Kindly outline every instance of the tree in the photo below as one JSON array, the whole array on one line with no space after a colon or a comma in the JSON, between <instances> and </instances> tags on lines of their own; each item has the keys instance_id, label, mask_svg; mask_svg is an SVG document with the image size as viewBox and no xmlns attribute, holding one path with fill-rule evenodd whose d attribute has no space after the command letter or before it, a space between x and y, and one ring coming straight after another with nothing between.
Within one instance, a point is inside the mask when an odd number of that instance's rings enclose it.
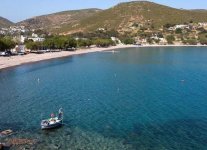
<instances>
[{"instance_id":1,"label":"tree","mask_svg":"<svg viewBox=\"0 0 207 150\"><path fill-rule=\"evenodd\" d=\"M207 45L207 38L203 37L201 37L200 39L199 37L199 42L203 45Z\"/></svg>"},{"instance_id":2,"label":"tree","mask_svg":"<svg viewBox=\"0 0 207 150\"><path fill-rule=\"evenodd\" d=\"M110 39L96 39L95 38L94 43L97 47L108 47L116 44Z\"/></svg>"},{"instance_id":3,"label":"tree","mask_svg":"<svg viewBox=\"0 0 207 150\"><path fill-rule=\"evenodd\" d=\"M44 47L48 49L66 49L64 50L75 48L77 47L77 41L73 38L65 36L56 36L47 38L46 39L43 43Z\"/></svg>"},{"instance_id":4,"label":"tree","mask_svg":"<svg viewBox=\"0 0 207 150\"><path fill-rule=\"evenodd\" d=\"M25 42L25 44L26 48L32 50L33 48L33 43L35 42L31 41L27 42L29 41Z\"/></svg>"},{"instance_id":5,"label":"tree","mask_svg":"<svg viewBox=\"0 0 207 150\"><path fill-rule=\"evenodd\" d=\"M181 28L177 28L175 31L176 34L182 34L182 29Z\"/></svg>"},{"instance_id":6,"label":"tree","mask_svg":"<svg viewBox=\"0 0 207 150\"><path fill-rule=\"evenodd\" d=\"M160 38L164 38L163 34L160 32L158 34L157 32L157 37Z\"/></svg>"},{"instance_id":7,"label":"tree","mask_svg":"<svg viewBox=\"0 0 207 150\"><path fill-rule=\"evenodd\" d=\"M173 44L174 40L175 42L175 37L172 35L168 35L166 38L166 39L168 43L169 44Z\"/></svg>"},{"instance_id":8,"label":"tree","mask_svg":"<svg viewBox=\"0 0 207 150\"><path fill-rule=\"evenodd\" d=\"M3 40L1 38L0 41L0 51L5 51L5 48L6 46Z\"/></svg>"},{"instance_id":9,"label":"tree","mask_svg":"<svg viewBox=\"0 0 207 150\"><path fill-rule=\"evenodd\" d=\"M66 43L66 49L78 48L77 47L77 41L73 38L69 37L66 42L65 45Z\"/></svg>"},{"instance_id":10,"label":"tree","mask_svg":"<svg viewBox=\"0 0 207 150\"><path fill-rule=\"evenodd\" d=\"M55 36L53 40L54 44L54 48L57 49L66 49L67 44L67 40L68 40L66 37L62 36L57 36L56 38Z\"/></svg>"},{"instance_id":11,"label":"tree","mask_svg":"<svg viewBox=\"0 0 207 150\"><path fill-rule=\"evenodd\" d=\"M0 38L0 51L1 51L9 50L15 47L16 43L9 37L3 37L5 38Z\"/></svg>"},{"instance_id":12,"label":"tree","mask_svg":"<svg viewBox=\"0 0 207 150\"><path fill-rule=\"evenodd\" d=\"M152 38L147 38L147 42L150 44L154 43L153 42Z\"/></svg>"},{"instance_id":13,"label":"tree","mask_svg":"<svg viewBox=\"0 0 207 150\"><path fill-rule=\"evenodd\" d=\"M32 50L39 50L43 49L44 45L43 42L33 42L31 41L26 43L26 48Z\"/></svg>"},{"instance_id":14,"label":"tree","mask_svg":"<svg viewBox=\"0 0 207 150\"><path fill-rule=\"evenodd\" d=\"M186 42L187 44L192 45L197 45L197 40L195 39L187 39Z\"/></svg>"},{"instance_id":15,"label":"tree","mask_svg":"<svg viewBox=\"0 0 207 150\"><path fill-rule=\"evenodd\" d=\"M135 40L132 38L124 38L122 41L122 43L127 44L125 45L130 44L135 44Z\"/></svg>"},{"instance_id":16,"label":"tree","mask_svg":"<svg viewBox=\"0 0 207 150\"><path fill-rule=\"evenodd\" d=\"M79 39L77 42L78 47L90 47L92 45L92 41L89 39Z\"/></svg>"},{"instance_id":17,"label":"tree","mask_svg":"<svg viewBox=\"0 0 207 150\"><path fill-rule=\"evenodd\" d=\"M54 38L52 37L48 38L46 38L46 39L43 43L44 47L47 49L55 49L55 45Z\"/></svg>"}]
</instances>

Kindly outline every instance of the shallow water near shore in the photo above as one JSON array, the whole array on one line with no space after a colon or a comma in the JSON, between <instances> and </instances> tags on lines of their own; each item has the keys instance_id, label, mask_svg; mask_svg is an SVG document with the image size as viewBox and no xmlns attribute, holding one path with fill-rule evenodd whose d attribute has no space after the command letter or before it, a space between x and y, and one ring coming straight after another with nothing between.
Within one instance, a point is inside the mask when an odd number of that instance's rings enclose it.
<instances>
[{"instance_id":1,"label":"shallow water near shore","mask_svg":"<svg viewBox=\"0 0 207 150\"><path fill-rule=\"evenodd\" d=\"M155 48L134 48L118 49L116 53L110 52L99 52L73 56L30 64L28 64L8 69L0 70L0 130L9 129L13 129L16 133L9 137L0 138L1 142L13 138L22 138L37 139L38 142L32 147L35 149L85 149L144 149L156 150L165 149L171 150L178 149L195 149L199 150L207 149L207 47L157 47ZM64 127L50 131L40 131L40 123L41 119L48 118L52 112L56 113L61 106L64 110ZM22 147L13 147L14 150Z\"/></svg>"}]
</instances>

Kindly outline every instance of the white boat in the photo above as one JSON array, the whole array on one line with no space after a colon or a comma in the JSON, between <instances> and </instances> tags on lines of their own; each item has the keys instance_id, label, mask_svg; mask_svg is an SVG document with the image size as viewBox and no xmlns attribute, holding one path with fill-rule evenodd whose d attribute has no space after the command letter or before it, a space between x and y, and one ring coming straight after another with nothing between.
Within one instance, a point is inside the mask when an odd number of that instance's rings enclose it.
<instances>
[{"instance_id":1,"label":"white boat","mask_svg":"<svg viewBox=\"0 0 207 150\"><path fill-rule=\"evenodd\" d=\"M51 129L56 128L62 126L63 122L63 113L62 108L60 108L58 114L57 118L56 116L55 118L53 114L51 117L51 118L44 120L41 121L41 129Z\"/></svg>"}]
</instances>

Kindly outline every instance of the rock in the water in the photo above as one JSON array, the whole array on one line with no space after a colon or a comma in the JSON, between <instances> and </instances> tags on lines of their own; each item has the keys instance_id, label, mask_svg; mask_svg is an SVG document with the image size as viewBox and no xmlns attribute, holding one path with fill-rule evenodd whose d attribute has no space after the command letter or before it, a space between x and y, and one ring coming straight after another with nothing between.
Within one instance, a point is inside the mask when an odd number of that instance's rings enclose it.
<instances>
[{"instance_id":1,"label":"rock in the water","mask_svg":"<svg viewBox=\"0 0 207 150\"><path fill-rule=\"evenodd\" d=\"M12 146L10 144L0 143L0 150L2 150L6 148L10 148Z\"/></svg>"},{"instance_id":2,"label":"rock in the water","mask_svg":"<svg viewBox=\"0 0 207 150\"><path fill-rule=\"evenodd\" d=\"M53 149L60 149L61 146L57 144L52 144L51 147Z\"/></svg>"},{"instance_id":3,"label":"rock in the water","mask_svg":"<svg viewBox=\"0 0 207 150\"><path fill-rule=\"evenodd\" d=\"M33 145L38 142L35 140L25 139L21 139L15 138L13 139L9 139L8 142L9 143L13 145L25 145L23 144Z\"/></svg>"},{"instance_id":4,"label":"rock in the water","mask_svg":"<svg viewBox=\"0 0 207 150\"><path fill-rule=\"evenodd\" d=\"M9 130L5 130L1 132L0 131L0 136L3 136L10 135L14 132L12 130L8 129Z\"/></svg>"}]
</instances>

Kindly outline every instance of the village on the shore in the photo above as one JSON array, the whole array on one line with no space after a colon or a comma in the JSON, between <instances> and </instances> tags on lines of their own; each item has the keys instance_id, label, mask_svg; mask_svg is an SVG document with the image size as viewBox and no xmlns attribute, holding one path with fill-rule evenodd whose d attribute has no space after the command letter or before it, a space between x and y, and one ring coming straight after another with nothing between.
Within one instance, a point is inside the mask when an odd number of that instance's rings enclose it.
<instances>
[{"instance_id":1,"label":"village on the shore","mask_svg":"<svg viewBox=\"0 0 207 150\"><path fill-rule=\"evenodd\" d=\"M36 53L40 54L48 52L58 52L63 50L67 50L72 51L78 48L104 47L119 45L129 45L127 44L143 46L150 45L148 46L155 45L207 45L207 22L194 23L192 20L191 22L182 24L166 24L159 29L156 29L152 26L146 26L142 24L132 23L128 28L123 31L118 32L118 31L106 29L107 28L98 28L95 32L81 33L76 33L69 35L62 35L52 34L40 29L30 29L24 26L13 26L6 28L0 28L0 56L22 55L30 53Z\"/></svg>"}]
</instances>

